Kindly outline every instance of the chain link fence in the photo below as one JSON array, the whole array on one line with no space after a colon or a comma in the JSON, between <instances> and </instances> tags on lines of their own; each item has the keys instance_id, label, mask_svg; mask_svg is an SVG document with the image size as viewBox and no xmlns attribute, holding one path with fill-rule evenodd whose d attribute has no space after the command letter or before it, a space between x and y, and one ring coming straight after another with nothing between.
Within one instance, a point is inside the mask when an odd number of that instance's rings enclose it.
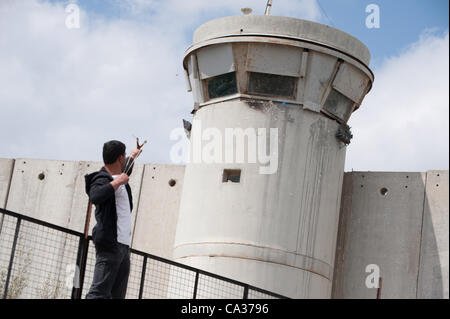
<instances>
[{"instance_id":1,"label":"chain link fence","mask_svg":"<svg viewBox=\"0 0 450 319\"><path fill-rule=\"evenodd\" d=\"M90 237L86 238L81 233L0 208L0 296L4 299L77 299L84 298L92 281L95 263L95 249ZM130 271L126 299L133 299L278 299L286 297L243 283L140 251L131 248Z\"/></svg>"}]
</instances>

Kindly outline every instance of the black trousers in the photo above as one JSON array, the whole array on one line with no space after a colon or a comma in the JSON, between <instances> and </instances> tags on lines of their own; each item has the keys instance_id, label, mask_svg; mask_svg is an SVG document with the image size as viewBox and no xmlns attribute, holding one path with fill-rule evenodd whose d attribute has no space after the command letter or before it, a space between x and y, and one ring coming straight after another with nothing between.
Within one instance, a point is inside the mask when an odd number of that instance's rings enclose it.
<instances>
[{"instance_id":1,"label":"black trousers","mask_svg":"<svg viewBox=\"0 0 450 319\"><path fill-rule=\"evenodd\" d=\"M112 251L106 251L96 248L96 262L94 272L93 281L89 291L85 299L124 299L126 294L127 287L130 268L130 250L129 246L118 243L116 249Z\"/></svg>"}]
</instances>

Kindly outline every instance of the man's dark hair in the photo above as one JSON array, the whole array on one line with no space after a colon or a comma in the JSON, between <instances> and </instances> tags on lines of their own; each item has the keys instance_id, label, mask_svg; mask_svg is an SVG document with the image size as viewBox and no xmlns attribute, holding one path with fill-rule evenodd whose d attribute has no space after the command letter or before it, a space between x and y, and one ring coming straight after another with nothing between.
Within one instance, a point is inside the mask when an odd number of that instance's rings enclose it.
<instances>
[{"instance_id":1,"label":"man's dark hair","mask_svg":"<svg viewBox=\"0 0 450 319\"><path fill-rule=\"evenodd\" d=\"M121 142L116 140L112 140L105 143L104 142L103 151L103 160L106 165L114 163L120 156L125 154L126 147L125 144Z\"/></svg>"}]
</instances>

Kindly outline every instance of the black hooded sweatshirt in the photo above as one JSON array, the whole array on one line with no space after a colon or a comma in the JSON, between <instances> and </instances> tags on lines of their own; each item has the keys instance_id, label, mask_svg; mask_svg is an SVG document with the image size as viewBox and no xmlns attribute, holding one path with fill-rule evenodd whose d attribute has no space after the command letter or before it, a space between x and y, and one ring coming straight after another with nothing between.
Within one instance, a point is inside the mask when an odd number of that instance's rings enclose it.
<instances>
[{"instance_id":1,"label":"black hooded sweatshirt","mask_svg":"<svg viewBox=\"0 0 450 319\"><path fill-rule=\"evenodd\" d=\"M96 206L95 213L96 224L92 232L92 238L97 249L108 250L115 250L117 247L117 215L115 197L115 191L113 187L110 183L114 179L103 166L100 171L85 175L86 192L89 196L89 200ZM128 195L130 206L130 212L133 208L131 188L128 183L125 186ZM129 174L131 176L131 170Z\"/></svg>"}]
</instances>

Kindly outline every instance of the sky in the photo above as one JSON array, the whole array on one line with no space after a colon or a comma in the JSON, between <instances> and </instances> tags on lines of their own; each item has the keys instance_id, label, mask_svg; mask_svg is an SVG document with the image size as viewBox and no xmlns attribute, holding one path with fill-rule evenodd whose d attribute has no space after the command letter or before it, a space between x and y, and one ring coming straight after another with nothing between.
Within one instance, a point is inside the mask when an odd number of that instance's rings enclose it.
<instances>
[{"instance_id":1,"label":"sky","mask_svg":"<svg viewBox=\"0 0 450 319\"><path fill-rule=\"evenodd\" d=\"M181 60L192 39L193 31L202 24L214 18L241 14L240 8L251 7L254 14L263 14L266 0L190 0L86 0L70 1L48 0L0 0L0 158L30 158L101 161L101 147L106 140L119 139L126 143L128 150L135 145L135 136L150 141L138 161L142 163L171 163L169 153L175 141L170 140L171 130L182 125L182 118L191 119L192 97L186 90ZM349 121L354 137L347 150L345 171L424 171L434 169L449 169L449 2L445 0L273 0L272 14L311 20L338 28L358 38L368 47L371 53L370 66L375 75L374 87ZM68 14L65 10L73 2L80 8L80 28L66 28ZM376 4L380 11L380 28L368 28L366 6Z\"/></svg>"}]
</instances>

